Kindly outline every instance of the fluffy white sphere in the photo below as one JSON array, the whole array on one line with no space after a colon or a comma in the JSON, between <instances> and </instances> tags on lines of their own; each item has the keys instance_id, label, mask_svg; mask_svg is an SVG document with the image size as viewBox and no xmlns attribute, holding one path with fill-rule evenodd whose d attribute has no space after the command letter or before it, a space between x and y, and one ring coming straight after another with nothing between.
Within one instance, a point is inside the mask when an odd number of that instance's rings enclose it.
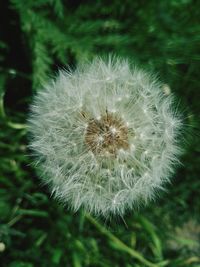
<instances>
[{"instance_id":1,"label":"fluffy white sphere","mask_svg":"<svg viewBox=\"0 0 200 267\"><path fill-rule=\"evenodd\" d=\"M37 94L31 107L31 112L29 120L29 126L31 137L30 145L36 157L35 161L42 171L42 178L50 187L53 194L63 202L68 203L75 211L82 207L91 213L104 215L117 214L123 215L125 211L146 202L154 197L155 193L162 188L164 182L168 180L177 162L177 156L180 152L177 140L180 131L181 121L174 108L173 99L171 95L166 96L162 90L161 85L154 77L143 71L131 66L127 61L114 58L105 62L100 59L96 59L90 64L81 66L73 72L60 71L56 79L46 86Z\"/></svg>"}]
</instances>

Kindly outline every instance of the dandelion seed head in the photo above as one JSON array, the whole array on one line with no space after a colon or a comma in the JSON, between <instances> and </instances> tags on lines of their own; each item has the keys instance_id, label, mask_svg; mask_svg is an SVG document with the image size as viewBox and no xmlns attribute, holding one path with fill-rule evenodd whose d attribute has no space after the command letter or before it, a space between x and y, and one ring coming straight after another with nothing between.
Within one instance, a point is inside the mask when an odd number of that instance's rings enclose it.
<instances>
[{"instance_id":1,"label":"dandelion seed head","mask_svg":"<svg viewBox=\"0 0 200 267\"><path fill-rule=\"evenodd\" d=\"M123 215L127 209L131 209L143 203L148 203L169 179L178 160L180 149L178 141L181 127L181 120L174 106L174 99L171 94L166 95L162 89L162 85L151 75L130 65L127 61L114 58L107 61L96 59L88 65L80 66L72 73L60 71L56 79L38 92L31 107L31 112L29 118L29 130L31 137L30 146L35 156L35 162L40 169L43 181L48 184L53 195L57 198L66 203L76 212L81 207L92 213L107 216L113 214Z\"/></svg>"}]
</instances>

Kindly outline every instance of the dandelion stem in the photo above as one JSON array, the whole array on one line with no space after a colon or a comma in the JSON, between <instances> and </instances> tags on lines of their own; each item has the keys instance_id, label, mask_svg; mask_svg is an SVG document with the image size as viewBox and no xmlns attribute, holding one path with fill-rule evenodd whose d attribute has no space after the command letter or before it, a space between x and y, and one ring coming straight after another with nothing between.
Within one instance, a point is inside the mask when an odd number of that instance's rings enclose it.
<instances>
[{"instance_id":1,"label":"dandelion stem","mask_svg":"<svg viewBox=\"0 0 200 267\"><path fill-rule=\"evenodd\" d=\"M95 219L88 214L86 214L86 217L99 231L106 236L112 241L116 244L119 249L126 252L131 256L139 261L149 267L156 267L160 266L159 264L155 264L149 261L143 257L140 253L133 249L128 246L120 240L114 235L110 232L104 227L98 223Z\"/></svg>"}]
</instances>

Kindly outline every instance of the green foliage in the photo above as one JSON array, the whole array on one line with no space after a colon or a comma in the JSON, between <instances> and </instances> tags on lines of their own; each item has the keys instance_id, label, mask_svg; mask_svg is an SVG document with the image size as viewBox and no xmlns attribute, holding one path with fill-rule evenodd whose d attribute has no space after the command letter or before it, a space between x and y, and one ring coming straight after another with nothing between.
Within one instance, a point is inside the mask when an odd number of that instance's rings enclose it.
<instances>
[{"instance_id":1,"label":"green foliage","mask_svg":"<svg viewBox=\"0 0 200 267\"><path fill-rule=\"evenodd\" d=\"M116 266L135 267L158 266L180 267L189 266L200 266L199 252L200 248L200 202L199 198L200 182L198 175L200 163L199 155L200 147L198 137L199 122L197 118L199 113L199 78L200 40L198 20L199 4L192 0L148 1L110 1L36 0L10 0L10 2L2 1L0 11L4 28L1 32L0 43L0 207L0 262L2 267L65 266L100 266L105 267ZM162 193L158 201L126 216L123 221L119 218L106 222L100 219L95 219L81 211L74 215L50 197L45 187L41 183L32 167L27 144L26 117L33 92L49 79L60 68L74 68L77 63L89 60L97 55L105 56L110 53L126 57L148 69L157 71L164 83L169 85L172 91L176 93L182 105L186 107L184 111L187 147L182 163L166 193Z\"/></svg>"}]
</instances>

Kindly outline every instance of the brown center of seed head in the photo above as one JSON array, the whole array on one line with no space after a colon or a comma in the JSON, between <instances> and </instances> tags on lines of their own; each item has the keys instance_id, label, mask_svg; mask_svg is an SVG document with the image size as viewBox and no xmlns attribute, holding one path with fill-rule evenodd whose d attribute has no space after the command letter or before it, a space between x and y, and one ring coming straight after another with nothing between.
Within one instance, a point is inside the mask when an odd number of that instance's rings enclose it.
<instances>
[{"instance_id":1,"label":"brown center of seed head","mask_svg":"<svg viewBox=\"0 0 200 267\"><path fill-rule=\"evenodd\" d=\"M122 119L115 114L111 113L108 113L106 110L106 114L100 117L100 119L89 119L88 124L85 135L85 141L90 150L95 154L106 155L110 154L114 156L116 156L119 149L128 150L129 148L128 137L128 128Z\"/></svg>"}]
</instances>

